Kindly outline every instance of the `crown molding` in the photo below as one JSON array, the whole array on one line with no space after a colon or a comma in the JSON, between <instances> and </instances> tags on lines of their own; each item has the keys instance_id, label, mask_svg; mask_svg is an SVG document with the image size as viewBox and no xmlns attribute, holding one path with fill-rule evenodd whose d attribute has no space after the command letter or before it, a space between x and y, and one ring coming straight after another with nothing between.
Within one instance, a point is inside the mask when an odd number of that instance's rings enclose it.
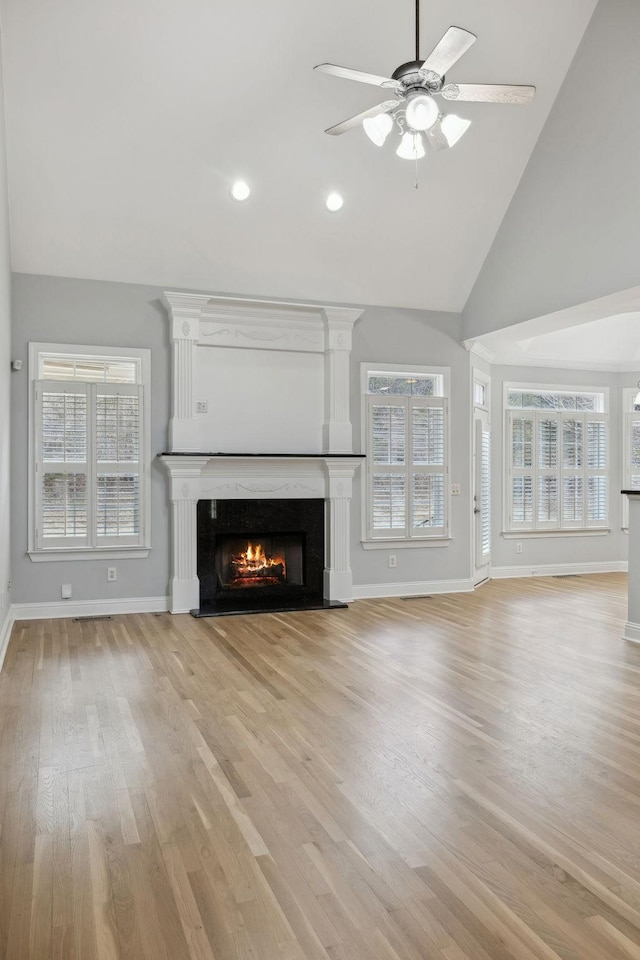
<instances>
[{"instance_id":1,"label":"crown molding","mask_svg":"<svg viewBox=\"0 0 640 960\"><path fill-rule=\"evenodd\" d=\"M480 358L486 362L491 363L495 362L495 354L482 344L475 340L466 340L461 343L469 353Z\"/></svg>"}]
</instances>

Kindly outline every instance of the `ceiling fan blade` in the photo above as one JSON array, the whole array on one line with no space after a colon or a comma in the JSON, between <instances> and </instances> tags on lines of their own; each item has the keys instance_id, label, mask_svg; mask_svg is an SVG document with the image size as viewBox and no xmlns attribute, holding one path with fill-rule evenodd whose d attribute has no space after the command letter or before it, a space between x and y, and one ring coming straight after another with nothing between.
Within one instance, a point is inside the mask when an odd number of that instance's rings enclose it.
<instances>
[{"instance_id":1,"label":"ceiling fan blade","mask_svg":"<svg viewBox=\"0 0 640 960\"><path fill-rule=\"evenodd\" d=\"M457 84L451 83L444 86L440 92L446 100L462 101L526 104L533 100L536 90L535 86L521 85L479 84Z\"/></svg>"},{"instance_id":2,"label":"ceiling fan blade","mask_svg":"<svg viewBox=\"0 0 640 960\"><path fill-rule=\"evenodd\" d=\"M389 112L399 105L400 100L387 100L365 111L327 129L325 132L333 136L337 136L361 124L363 120L385 113Z\"/></svg>"},{"instance_id":3,"label":"ceiling fan blade","mask_svg":"<svg viewBox=\"0 0 640 960\"><path fill-rule=\"evenodd\" d=\"M473 44L477 39L476 35L456 26L450 26L442 38L422 65L421 70L433 71L441 77L445 75L448 71Z\"/></svg>"},{"instance_id":4,"label":"ceiling fan blade","mask_svg":"<svg viewBox=\"0 0 640 960\"><path fill-rule=\"evenodd\" d=\"M349 68L327 63L322 63L314 67L314 69L338 77L375 85L379 87L388 87L396 90L399 86L398 82L390 78L378 76Z\"/></svg>"}]
</instances>

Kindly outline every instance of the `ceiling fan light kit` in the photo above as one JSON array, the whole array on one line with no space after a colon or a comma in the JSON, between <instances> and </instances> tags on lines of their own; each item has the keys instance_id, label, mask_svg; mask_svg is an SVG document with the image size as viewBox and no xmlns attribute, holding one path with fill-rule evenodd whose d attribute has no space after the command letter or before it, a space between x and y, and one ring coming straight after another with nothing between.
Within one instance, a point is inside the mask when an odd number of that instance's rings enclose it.
<instances>
[{"instance_id":1,"label":"ceiling fan light kit","mask_svg":"<svg viewBox=\"0 0 640 960\"><path fill-rule=\"evenodd\" d=\"M415 160L426 156L425 143L434 151L453 147L469 128L471 121L451 113L442 114L435 97L450 101L526 104L531 102L535 94L535 86L518 85L446 83L446 74L478 39L473 33L455 26L449 28L425 61L419 56L420 0L415 1L415 39L416 59L400 65L389 78L327 63L319 64L314 69L339 77L373 85L393 92L395 99L387 100L324 131L333 136L340 135L361 124L370 140L378 146L383 146L395 125L401 138L396 154L401 158Z\"/></svg>"},{"instance_id":2,"label":"ceiling fan light kit","mask_svg":"<svg viewBox=\"0 0 640 960\"><path fill-rule=\"evenodd\" d=\"M426 153L423 140L419 133L408 131L402 135L401 141L396 151L396 155L402 159L413 160L423 159Z\"/></svg>"}]
</instances>

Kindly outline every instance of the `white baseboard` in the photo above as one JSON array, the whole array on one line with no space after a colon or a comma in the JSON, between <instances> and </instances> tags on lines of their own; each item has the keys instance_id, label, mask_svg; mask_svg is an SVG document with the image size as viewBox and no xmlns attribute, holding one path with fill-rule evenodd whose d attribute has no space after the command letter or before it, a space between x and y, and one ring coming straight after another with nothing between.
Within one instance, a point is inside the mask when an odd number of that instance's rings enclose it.
<instances>
[{"instance_id":1,"label":"white baseboard","mask_svg":"<svg viewBox=\"0 0 640 960\"><path fill-rule=\"evenodd\" d=\"M503 567L492 567L490 577L494 579L575 575L619 572L627 572L628 566L627 561L606 561L602 562L591 562L560 564L547 564L527 566L523 565L518 565Z\"/></svg>"},{"instance_id":2,"label":"white baseboard","mask_svg":"<svg viewBox=\"0 0 640 960\"><path fill-rule=\"evenodd\" d=\"M631 622L626 622L623 634L623 639L635 643L640 643L640 624Z\"/></svg>"},{"instance_id":3,"label":"white baseboard","mask_svg":"<svg viewBox=\"0 0 640 960\"><path fill-rule=\"evenodd\" d=\"M0 669L2 668L13 626L15 621L15 617L13 608L11 605L8 609L4 622L0 628Z\"/></svg>"},{"instance_id":4,"label":"white baseboard","mask_svg":"<svg viewBox=\"0 0 640 960\"><path fill-rule=\"evenodd\" d=\"M474 591L473 579L462 579L460 580L444 580L434 581L353 585L353 595L355 600L364 599L385 598L468 592Z\"/></svg>"},{"instance_id":5,"label":"white baseboard","mask_svg":"<svg viewBox=\"0 0 640 960\"><path fill-rule=\"evenodd\" d=\"M166 612L169 608L169 597L151 597L149 598L133 598L97 600L61 601L14 604L12 608L13 616L16 621L23 620L78 617L83 616L105 616L119 614L158 612Z\"/></svg>"}]
</instances>

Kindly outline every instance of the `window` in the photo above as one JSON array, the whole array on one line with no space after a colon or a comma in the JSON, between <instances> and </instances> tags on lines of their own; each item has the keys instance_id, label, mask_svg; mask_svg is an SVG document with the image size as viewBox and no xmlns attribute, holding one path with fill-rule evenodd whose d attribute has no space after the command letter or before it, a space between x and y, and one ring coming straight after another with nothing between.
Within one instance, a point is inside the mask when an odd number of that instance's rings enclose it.
<instances>
[{"instance_id":1,"label":"window","mask_svg":"<svg viewBox=\"0 0 640 960\"><path fill-rule=\"evenodd\" d=\"M473 402L475 407L483 408L483 409L487 407L487 383L474 379L473 388Z\"/></svg>"},{"instance_id":2,"label":"window","mask_svg":"<svg viewBox=\"0 0 640 960\"><path fill-rule=\"evenodd\" d=\"M64 347L45 344L30 344L30 377L32 382L30 535L29 552L33 559L60 559L61 555L114 554L147 555L149 536L148 444L149 436L145 391L149 383L149 350L122 351L106 348Z\"/></svg>"},{"instance_id":3,"label":"window","mask_svg":"<svg viewBox=\"0 0 640 960\"><path fill-rule=\"evenodd\" d=\"M635 398L638 392L638 387L623 389L623 474L622 489L640 490L640 410L635 404ZM627 529L629 524L628 516L629 508L627 495L623 495L622 522L623 529Z\"/></svg>"},{"instance_id":4,"label":"window","mask_svg":"<svg viewBox=\"0 0 640 960\"><path fill-rule=\"evenodd\" d=\"M505 395L506 417L506 512L505 531L563 531L607 528L609 491L607 390L588 392L550 388L543 389L507 385Z\"/></svg>"},{"instance_id":5,"label":"window","mask_svg":"<svg viewBox=\"0 0 640 960\"><path fill-rule=\"evenodd\" d=\"M448 532L449 499L448 482L448 408L446 396L449 371L414 369L408 371L363 365L364 411L367 488L365 493L364 541L422 541L447 538Z\"/></svg>"}]
</instances>

